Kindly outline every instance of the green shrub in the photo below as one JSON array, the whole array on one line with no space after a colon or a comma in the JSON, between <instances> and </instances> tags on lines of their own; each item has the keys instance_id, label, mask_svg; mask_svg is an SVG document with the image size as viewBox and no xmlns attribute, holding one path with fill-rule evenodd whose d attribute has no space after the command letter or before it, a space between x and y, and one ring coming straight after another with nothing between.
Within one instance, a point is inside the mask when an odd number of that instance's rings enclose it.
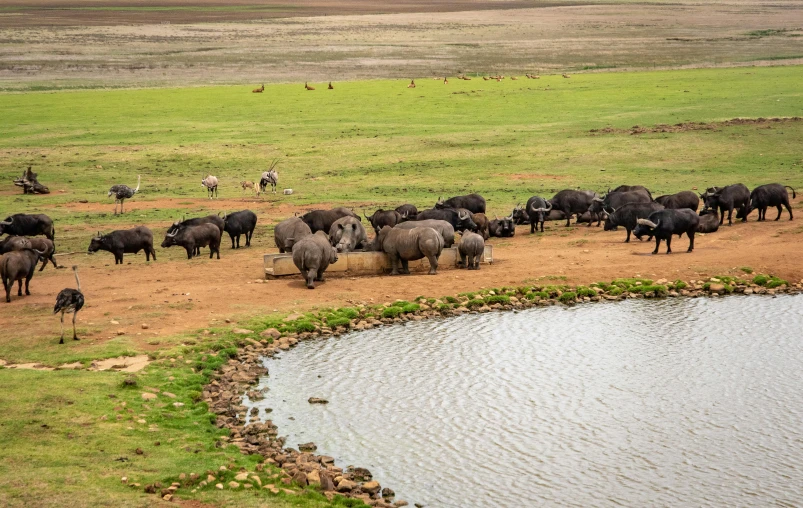
<instances>
[{"instance_id":1,"label":"green shrub","mask_svg":"<svg viewBox=\"0 0 803 508\"><path fill-rule=\"evenodd\" d=\"M475 298L476 294L472 292L467 292L469 293L462 293L457 296L462 296L466 297L470 300L472 300Z\"/></svg>"},{"instance_id":2,"label":"green shrub","mask_svg":"<svg viewBox=\"0 0 803 508\"><path fill-rule=\"evenodd\" d=\"M473 299L468 302L464 305L469 309L473 309L481 307L485 304L484 300L480 299Z\"/></svg>"},{"instance_id":3,"label":"green shrub","mask_svg":"<svg viewBox=\"0 0 803 508\"><path fill-rule=\"evenodd\" d=\"M446 301L446 302L454 304L454 303L458 303L458 299L454 297L450 296L448 296L443 299Z\"/></svg>"},{"instance_id":4,"label":"green shrub","mask_svg":"<svg viewBox=\"0 0 803 508\"><path fill-rule=\"evenodd\" d=\"M613 286L607 291L609 295L616 296L622 295L624 291L625 290L620 287L616 286Z\"/></svg>"},{"instance_id":5,"label":"green shrub","mask_svg":"<svg viewBox=\"0 0 803 508\"><path fill-rule=\"evenodd\" d=\"M385 308L382 312L382 318L395 318L399 316L403 312L402 308L394 306Z\"/></svg>"},{"instance_id":6,"label":"green shrub","mask_svg":"<svg viewBox=\"0 0 803 508\"><path fill-rule=\"evenodd\" d=\"M359 315L358 309L346 307L348 308L342 308L335 312L338 314L349 319L356 319Z\"/></svg>"},{"instance_id":7,"label":"green shrub","mask_svg":"<svg viewBox=\"0 0 803 508\"><path fill-rule=\"evenodd\" d=\"M560 297L559 296L559 301L563 303L570 303L575 301L577 297L576 293L571 291L567 291L567 292L562 293Z\"/></svg>"},{"instance_id":8,"label":"green shrub","mask_svg":"<svg viewBox=\"0 0 803 508\"><path fill-rule=\"evenodd\" d=\"M765 286L769 289L773 289L783 285L788 285L788 282L786 280L780 279L774 276L773 276L770 281Z\"/></svg>"},{"instance_id":9,"label":"green shrub","mask_svg":"<svg viewBox=\"0 0 803 508\"><path fill-rule=\"evenodd\" d=\"M484 298L484 302L488 305L497 304L506 305L510 304L510 297L505 295L497 295L493 296L488 296Z\"/></svg>"},{"instance_id":10,"label":"green shrub","mask_svg":"<svg viewBox=\"0 0 803 508\"><path fill-rule=\"evenodd\" d=\"M407 303L406 305L402 306L402 309L404 313L412 313L417 311L421 309L419 304L411 303Z\"/></svg>"},{"instance_id":11,"label":"green shrub","mask_svg":"<svg viewBox=\"0 0 803 508\"><path fill-rule=\"evenodd\" d=\"M753 273L753 269L750 267L740 267L740 270L745 273L747 274L751 274Z\"/></svg>"},{"instance_id":12,"label":"green shrub","mask_svg":"<svg viewBox=\"0 0 803 508\"><path fill-rule=\"evenodd\" d=\"M401 300L397 300L390 305L394 307L399 307L403 308L404 306L409 305L412 303L407 301Z\"/></svg>"},{"instance_id":13,"label":"green shrub","mask_svg":"<svg viewBox=\"0 0 803 508\"><path fill-rule=\"evenodd\" d=\"M310 332L315 332L315 325L309 321L300 320L292 323L297 333Z\"/></svg>"},{"instance_id":14,"label":"green shrub","mask_svg":"<svg viewBox=\"0 0 803 508\"><path fill-rule=\"evenodd\" d=\"M448 304L442 303L444 304L439 304L436 309L441 312L443 312L452 308L450 304Z\"/></svg>"},{"instance_id":15,"label":"green shrub","mask_svg":"<svg viewBox=\"0 0 803 508\"><path fill-rule=\"evenodd\" d=\"M332 316L327 318L327 324L330 328L334 328L340 326L349 327L352 321L348 318L343 316Z\"/></svg>"},{"instance_id":16,"label":"green shrub","mask_svg":"<svg viewBox=\"0 0 803 508\"><path fill-rule=\"evenodd\" d=\"M771 280L769 276L765 275L757 275L753 278L752 282L755 284L763 286L765 285Z\"/></svg>"},{"instance_id":17,"label":"green shrub","mask_svg":"<svg viewBox=\"0 0 803 508\"><path fill-rule=\"evenodd\" d=\"M577 295L581 297L589 297L596 296L596 291L590 288L582 286L579 286L576 291Z\"/></svg>"},{"instance_id":18,"label":"green shrub","mask_svg":"<svg viewBox=\"0 0 803 508\"><path fill-rule=\"evenodd\" d=\"M680 290L684 289L688 287L687 283L681 280L676 280L674 283L669 285L672 289L679 290Z\"/></svg>"}]
</instances>

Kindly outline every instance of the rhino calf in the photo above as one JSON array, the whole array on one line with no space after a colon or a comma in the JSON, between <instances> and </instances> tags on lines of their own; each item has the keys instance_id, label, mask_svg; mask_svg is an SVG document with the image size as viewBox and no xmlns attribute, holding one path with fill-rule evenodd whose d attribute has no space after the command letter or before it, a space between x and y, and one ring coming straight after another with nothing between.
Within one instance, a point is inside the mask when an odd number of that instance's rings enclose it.
<instances>
[{"instance_id":1,"label":"rhino calf","mask_svg":"<svg viewBox=\"0 0 803 508\"><path fill-rule=\"evenodd\" d=\"M462 235L458 250L461 259L458 266L464 267L470 270L478 270L480 261L484 252L485 242L481 235L467 231Z\"/></svg>"},{"instance_id":2,"label":"rhino calf","mask_svg":"<svg viewBox=\"0 0 803 508\"><path fill-rule=\"evenodd\" d=\"M295 243L292 249L292 254L294 263L306 281L306 287L309 289L315 289L314 281L324 281L324 273L330 264L336 263L338 259L337 252L335 248L331 246L327 235L323 231L319 231L314 234L306 236Z\"/></svg>"},{"instance_id":3,"label":"rhino calf","mask_svg":"<svg viewBox=\"0 0 803 508\"><path fill-rule=\"evenodd\" d=\"M370 250L385 252L390 259L392 271L390 275L409 274L409 261L417 260L426 257L430 264L429 275L437 274L438 259L444 247L444 240L440 233L431 228L425 227L419 227L411 229L392 228L385 226L380 232L369 247ZM401 264L401 271L398 269Z\"/></svg>"},{"instance_id":4,"label":"rhino calf","mask_svg":"<svg viewBox=\"0 0 803 508\"><path fill-rule=\"evenodd\" d=\"M297 217L291 217L277 224L274 230L274 238L276 246L280 253L292 252L293 245L305 237L312 234L310 227L301 219Z\"/></svg>"}]
</instances>

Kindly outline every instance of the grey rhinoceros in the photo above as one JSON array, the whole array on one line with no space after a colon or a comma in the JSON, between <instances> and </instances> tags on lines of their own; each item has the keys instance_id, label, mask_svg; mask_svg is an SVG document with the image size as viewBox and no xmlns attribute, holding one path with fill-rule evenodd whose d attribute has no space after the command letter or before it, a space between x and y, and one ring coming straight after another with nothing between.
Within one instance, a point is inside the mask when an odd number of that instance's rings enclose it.
<instances>
[{"instance_id":1,"label":"grey rhinoceros","mask_svg":"<svg viewBox=\"0 0 803 508\"><path fill-rule=\"evenodd\" d=\"M308 289L315 289L314 281L323 281L325 271L329 265L337 262L338 258L336 249L330 245L328 237L322 230L314 234L306 236L294 244L292 251L293 261L306 281L306 285Z\"/></svg>"},{"instance_id":2,"label":"grey rhinoceros","mask_svg":"<svg viewBox=\"0 0 803 508\"><path fill-rule=\"evenodd\" d=\"M390 275L396 275L400 273L409 274L408 262L426 257L430 264L429 275L437 274L438 259L444 247L444 240L440 233L429 227L408 229L392 228L385 226L380 231L372 243L365 250L381 251L387 253L390 259L392 271ZM401 272L398 270L401 263Z\"/></svg>"}]
</instances>

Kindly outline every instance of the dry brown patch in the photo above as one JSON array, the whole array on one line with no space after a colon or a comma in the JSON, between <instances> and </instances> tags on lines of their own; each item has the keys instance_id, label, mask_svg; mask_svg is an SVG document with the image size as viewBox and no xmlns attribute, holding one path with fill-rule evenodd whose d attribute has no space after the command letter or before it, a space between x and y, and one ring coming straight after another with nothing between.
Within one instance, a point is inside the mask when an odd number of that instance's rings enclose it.
<instances>
[{"instance_id":1,"label":"dry brown patch","mask_svg":"<svg viewBox=\"0 0 803 508\"><path fill-rule=\"evenodd\" d=\"M606 127L601 129L591 129L589 132L593 134L627 134L634 135L652 133L671 133L706 130L717 131L724 127L741 126L745 125L760 126L769 126L802 121L802 117L785 117L783 118L736 118L720 122L690 122L678 123L673 125L663 124L657 124L652 127L648 127L636 125L628 129L618 129L610 127Z\"/></svg>"}]
</instances>

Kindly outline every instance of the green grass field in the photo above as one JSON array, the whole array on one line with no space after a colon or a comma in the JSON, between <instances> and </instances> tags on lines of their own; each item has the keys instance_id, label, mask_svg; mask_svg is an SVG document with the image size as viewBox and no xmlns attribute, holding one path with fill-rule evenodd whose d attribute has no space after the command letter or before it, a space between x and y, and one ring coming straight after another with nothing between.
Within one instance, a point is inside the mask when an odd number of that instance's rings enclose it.
<instances>
[{"instance_id":1,"label":"green grass field","mask_svg":"<svg viewBox=\"0 0 803 508\"><path fill-rule=\"evenodd\" d=\"M590 188L600 191L619 184L645 184L657 194L740 181L749 186L776 181L803 188L803 121L633 135L626 132L594 133L590 130L688 122L718 122L736 118L803 117L803 92L800 67L754 68L579 75L515 81L420 81L414 90L402 81L345 82L306 93L300 84L268 86L262 95L243 87L228 87L0 94L3 128L0 133L0 218L16 212L45 212L55 218L60 251L85 250L90 230L109 230L136 222L147 224L169 221L191 211L215 210L230 198L241 198L240 179L256 180L272 159L279 158L280 188L294 188L293 196L266 196L263 200L298 208L321 205L378 206L412 202L420 207L432 204L438 196L478 191L487 197L490 215L506 213L533 194L549 196L562 188ZM150 506L156 499L119 483L122 475L142 482L174 481L178 474L217 469L222 462L251 467L251 459L213 445L220 433L210 422L205 406L192 402L201 380L178 355L200 355L194 348L183 350L177 337L140 378L140 384L174 392L186 408L176 409L165 401L145 405L138 389L123 389L120 373L0 371L4 395L0 400L0 505ZM322 506L323 498L317 495L264 497L249 493L220 493L208 489L195 496L214 505ZM115 218L106 192L113 183L134 184L141 173L143 190L128 206L136 212ZM26 197L10 182L31 163L52 194ZM208 172L220 177L220 201L208 204L181 200L206 197L199 180ZM57 364L62 354L57 347L27 355L45 363ZM164 206L136 208L139 203L178 197ZM26 359L25 344L14 344L13 357ZM65 208L81 200L88 201L85 211ZM286 217L276 212L260 224L271 224ZM114 344L113 353L128 350L125 343Z\"/></svg>"}]
</instances>

